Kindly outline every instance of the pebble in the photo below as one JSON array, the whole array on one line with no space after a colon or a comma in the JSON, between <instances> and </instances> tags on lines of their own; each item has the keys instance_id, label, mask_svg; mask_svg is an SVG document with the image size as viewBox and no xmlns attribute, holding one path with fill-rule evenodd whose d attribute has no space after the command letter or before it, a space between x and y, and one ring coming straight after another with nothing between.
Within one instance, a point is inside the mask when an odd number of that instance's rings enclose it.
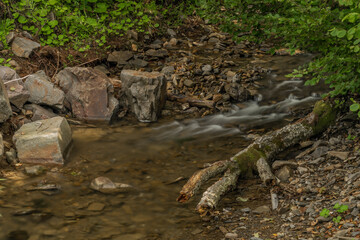
<instances>
[{"instance_id":1,"label":"pebble","mask_svg":"<svg viewBox=\"0 0 360 240\"><path fill-rule=\"evenodd\" d=\"M44 167L40 165L36 165L34 166L26 166L25 169L25 173L28 175L33 176L37 176L43 174L47 169Z\"/></svg>"},{"instance_id":2,"label":"pebble","mask_svg":"<svg viewBox=\"0 0 360 240\"><path fill-rule=\"evenodd\" d=\"M238 238L238 234L234 233L226 233L225 236L226 239L234 239Z\"/></svg>"},{"instance_id":3,"label":"pebble","mask_svg":"<svg viewBox=\"0 0 360 240\"><path fill-rule=\"evenodd\" d=\"M93 203L92 203L88 206L87 210L92 211L101 211L105 208L105 204L97 202Z\"/></svg>"},{"instance_id":4,"label":"pebble","mask_svg":"<svg viewBox=\"0 0 360 240\"><path fill-rule=\"evenodd\" d=\"M253 212L254 213L258 214L267 213L271 211L270 207L269 207L266 205L262 206L261 206L254 209Z\"/></svg>"}]
</instances>

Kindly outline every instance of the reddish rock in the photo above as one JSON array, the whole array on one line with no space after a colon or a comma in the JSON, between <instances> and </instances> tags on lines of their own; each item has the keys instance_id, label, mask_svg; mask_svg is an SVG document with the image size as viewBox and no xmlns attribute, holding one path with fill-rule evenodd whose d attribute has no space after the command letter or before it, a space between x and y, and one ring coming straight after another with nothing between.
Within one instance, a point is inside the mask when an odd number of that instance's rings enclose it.
<instances>
[{"instance_id":1,"label":"reddish rock","mask_svg":"<svg viewBox=\"0 0 360 240\"><path fill-rule=\"evenodd\" d=\"M86 120L104 120L109 121L112 117L118 108L119 102L113 97L113 88L108 77L103 73L91 68L72 67L74 68L66 68L58 73L55 77L56 81L65 93L67 104L76 118Z\"/></svg>"}]
</instances>

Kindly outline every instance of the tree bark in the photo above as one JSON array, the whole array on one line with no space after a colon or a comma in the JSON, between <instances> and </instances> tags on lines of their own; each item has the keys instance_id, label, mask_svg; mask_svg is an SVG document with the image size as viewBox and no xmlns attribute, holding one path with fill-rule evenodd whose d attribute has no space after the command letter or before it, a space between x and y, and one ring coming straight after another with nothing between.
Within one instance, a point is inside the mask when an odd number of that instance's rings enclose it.
<instances>
[{"instance_id":1,"label":"tree bark","mask_svg":"<svg viewBox=\"0 0 360 240\"><path fill-rule=\"evenodd\" d=\"M333 108L329 102L319 101L315 105L313 111L305 117L292 124L287 125L280 129L276 130L256 139L254 142L231 158L227 166L227 170L224 176L218 181L206 190L202 198L197 206L197 210L202 214L215 208L221 198L221 196L231 189L236 183L239 176L251 176L253 171L259 170L261 176L265 183L276 182L276 178L270 173L269 166L263 161L269 161L279 153L287 148L322 132L336 119L337 111ZM199 177L197 172L182 189L178 202L185 202L190 199L203 183L215 174L223 171L224 165L219 163L220 172L214 169L217 165L216 163L209 167L214 174L210 174L207 178ZM204 169L201 171L205 172L208 170Z\"/></svg>"}]
</instances>

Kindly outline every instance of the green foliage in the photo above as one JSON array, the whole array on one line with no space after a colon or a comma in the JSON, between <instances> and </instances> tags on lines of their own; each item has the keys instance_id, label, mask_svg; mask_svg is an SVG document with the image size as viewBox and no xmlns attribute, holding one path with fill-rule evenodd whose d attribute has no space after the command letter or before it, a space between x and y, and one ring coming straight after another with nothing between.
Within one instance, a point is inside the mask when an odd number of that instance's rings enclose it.
<instances>
[{"instance_id":1,"label":"green foliage","mask_svg":"<svg viewBox=\"0 0 360 240\"><path fill-rule=\"evenodd\" d=\"M4 46L6 48L8 47L6 41L6 37L10 31L14 29L14 21L15 20L6 18L4 19L0 19L0 41Z\"/></svg>"},{"instance_id":2,"label":"green foliage","mask_svg":"<svg viewBox=\"0 0 360 240\"><path fill-rule=\"evenodd\" d=\"M348 207L349 206L337 203L336 203L333 208L336 210L337 214L341 214L344 213L348 211ZM323 218L327 218L332 214L329 209L325 208L320 212L320 216L325 217ZM340 215L335 215L332 220L333 220L333 222L337 224L340 223L340 222L342 218Z\"/></svg>"},{"instance_id":3,"label":"green foliage","mask_svg":"<svg viewBox=\"0 0 360 240\"><path fill-rule=\"evenodd\" d=\"M67 0L62 1L58 0L20 0L8 5L12 12L12 16L18 26L34 35L39 37L41 42L46 45L64 46L70 43L79 51L85 51L95 46L103 46L106 42L109 36L117 35L122 36L130 29L134 29L139 32L143 32L152 25L152 19L157 13L157 7L153 2L120 0L79 0L75 1Z\"/></svg>"},{"instance_id":4,"label":"green foliage","mask_svg":"<svg viewBox=\"0 0 360 240\"><path fill-rule=\"evenodd\" d=\"M332 89L330 95L334 96L360 92L360 3L356 0L337 0L333 1L313 0L226 0L222 1L212 0L198 0L197 3L200 7L199 14L214 23L219 23L223 30L233 34L235 40L250 40L260 42L271 40L279 46L287 46L291 52L298 48L318 53L318 57L307 66L293 73L292 77L312 76L306 83L310 86L324 80Z\"/></svg>"}]
</instances>

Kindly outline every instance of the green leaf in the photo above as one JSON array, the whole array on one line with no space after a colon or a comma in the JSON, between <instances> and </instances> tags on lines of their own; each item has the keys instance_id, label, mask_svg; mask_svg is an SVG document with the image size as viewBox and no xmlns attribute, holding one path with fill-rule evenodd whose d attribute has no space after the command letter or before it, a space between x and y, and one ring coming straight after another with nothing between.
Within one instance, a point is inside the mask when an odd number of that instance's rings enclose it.
<instances>
[{"instance_id":1,"label":"green leaf","mask_svg":"<svg viewBox=\"0 0 360 240\"><path fill-rule=\"evenodd\" d=\"M354 112L358 111L360 108L360 104L359 103L355 103L351 105L350 108L351 111Z\"/></svg>"},{"instance_id":2,"label":"green leaf","mask_svg":"<svg viewBox=\"0 0 360 240\"><path fill-rule=\"evenodd\" d=\"M49 0L48 3L48 4L53 5L57 4L58 0Z\"/></svg>"},{"instance_id":3,"label":"green leaf","mask_svg":"<svg viewBox=\"0 0 360 240\"><path fill-rule=\"evenodd\" d=\"M18 21L20 24L24 24L28 22L28 21L22 14L20 17L19 15Z\"/></svg>"},{"instance_id":4,"label":"green leaf","mask_svg":"<svg viewBox=\"0 0 360 240\"><path fill-rule=\"evenodd\" d=\"M343 29L342 29L337 32L337 36L338 38L342 38L346 35L347 31Z\"/></svg>"},{"instance_id":5,"label":"green leaf","mask_svg":"<svg viewBox=\"0 0 360 240\"><path fill-rule=\"evenodd\" d=\"M354 49L355 54L356 53L360 51L360 47L359 46L355 46Z\"/></svg>"},{"instance_id":6,"label":"green leaf","mask_svg":"<svg viewBox=\"0 0 360 240\"><path fill-rule=\"evenodd\" d=\"M53 28L58 25L58 21L57 20L53 20L48 22L49 26L51 26Z\"/></svg>"}]
</instances>

